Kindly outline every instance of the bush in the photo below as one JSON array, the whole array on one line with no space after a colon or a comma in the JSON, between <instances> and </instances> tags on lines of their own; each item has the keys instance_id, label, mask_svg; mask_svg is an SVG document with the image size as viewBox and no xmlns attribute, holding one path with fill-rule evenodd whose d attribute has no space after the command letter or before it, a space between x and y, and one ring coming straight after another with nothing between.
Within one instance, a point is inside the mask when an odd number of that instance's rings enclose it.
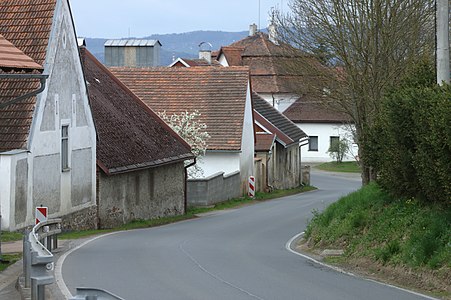
<instances>
[{"instance_id":1,"label":"bush","mask_svg":"<svg viewBox=\"0 0 451 300\"><path fill-rule=\"evenodd\" d=\"M440 87L431 83L428 76L421 73L425 80L408 81L405 85L391 92L382 103L382 111L370 135L369 142L370 154L367 162L377 170L379 183L391 193L399 197L415 197L430 202L438 202L449 204L451 199L451 86ZM421 72L428 73L422 68Z\"/></svg>"}]
</instances>

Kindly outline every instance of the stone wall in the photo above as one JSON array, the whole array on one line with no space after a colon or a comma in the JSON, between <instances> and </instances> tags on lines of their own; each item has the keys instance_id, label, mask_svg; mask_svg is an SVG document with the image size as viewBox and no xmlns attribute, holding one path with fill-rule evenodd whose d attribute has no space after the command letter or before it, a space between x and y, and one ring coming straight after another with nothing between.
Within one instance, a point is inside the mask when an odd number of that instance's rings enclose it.
<instances>
[{"instance_id":1,"label":"stone wall","mask_svg":"<svg viewBox=\"0 0 451 300\"><path fill-rule=\"evenodd\" d=\"M62 230L65 231L80 230L97 229L97 206L93 205L84 209L66 215L62 217Z\"/></svg>"},{"instance_id":2,"label":"stone wall","mask_svg":"<svg viewBox=\"0 0 451 300\"><path fill-rule=\"evenodd\" d=\"M101 228L109 228L114 227L139 219L151 219L166 216L179 215L184 213L184 166L182 162L149 169L141 170L108 176L101 172L98 173L99 178L98 189L99 223Z\"/></svg>"},{"instance_id":3,"label":"stone wall","mask_svg":"<svg viewBox=\"0 0 451 300\"><path fill-rule=\"evenodd\" d=\"M226 175L222 172L219 172L208 177L199 179L189 179L187 183L187 196L188 206L208 206L241 196L241 181L240 172L239 171Z\"/></svg>"}]
</instances>

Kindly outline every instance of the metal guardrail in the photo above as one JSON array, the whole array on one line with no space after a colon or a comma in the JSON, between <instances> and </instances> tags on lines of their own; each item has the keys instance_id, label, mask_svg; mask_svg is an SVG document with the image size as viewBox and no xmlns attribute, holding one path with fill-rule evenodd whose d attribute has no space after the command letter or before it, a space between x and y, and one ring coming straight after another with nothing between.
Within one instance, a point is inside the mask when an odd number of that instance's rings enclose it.
<instances>
[{"instance_id":1,"label":"metal guardrail","mask_svg":"<svg viewBox=\"0 0 451 300\"><path fill-rule=\"evenodd\" d=\"M57 248L57 234L61 233L61 219L54 219L43 222L41 222L34 226L30 233L27 231L24 237L23 248L23 260L25 283L25 288L31 288L31 300L45 300L45 286L54 282L54 257L50 250Z\"/></svg>"},{"instance_id":2,"label":"metal guardrail","mask_svg":"<svg viewBox=\"0 0 451 300\"><path fill-rule=\"evenodd\" d=\"M76 295L72 298L68 299L71 300L125 300L107 291L101 289L93 288L76 288Z\"/></svg>"}]
</instances>

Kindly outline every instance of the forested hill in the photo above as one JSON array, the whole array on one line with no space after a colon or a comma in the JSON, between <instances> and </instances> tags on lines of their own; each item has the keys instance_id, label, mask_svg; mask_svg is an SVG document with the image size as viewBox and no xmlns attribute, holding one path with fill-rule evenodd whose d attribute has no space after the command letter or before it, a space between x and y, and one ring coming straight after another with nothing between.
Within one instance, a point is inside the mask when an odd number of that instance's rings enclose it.
<instances>
[{"instance_id":1,"label":"forested hill","mask_svg":"<svg viewBox=\"0 0 451 300\"><path fill-rule=\"evenodd\" d=\"M218 50L222 46L226 46L247 36L248 31L236 32L210 31L195 31L193 32L175 34L157 34L144 37L137 37L137 39L156 39L160 41L162 45L161 52L161 65L166 66L170 64L173 60L173 57L195 58L198 56L199 44L203 42L211 43L213 51ZM102 62L104 62L104 44L107 39L103 38L85 38L88 50L92 53Z\"/></svg>"}]
</instances>

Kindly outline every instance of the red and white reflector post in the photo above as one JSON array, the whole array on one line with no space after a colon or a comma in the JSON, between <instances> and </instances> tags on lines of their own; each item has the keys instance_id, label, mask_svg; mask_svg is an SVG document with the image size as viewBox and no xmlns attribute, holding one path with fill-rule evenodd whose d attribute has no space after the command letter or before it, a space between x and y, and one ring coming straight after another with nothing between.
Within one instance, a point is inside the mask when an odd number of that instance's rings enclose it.
<instances>
[{"instance_id":1,"label":"red and white reflector post","mask_svg":"<svg viewBox=\"0 0 451 300\"><path fill-rule=\"evenodd\" d=\"M44 207L40 206L42 207L36 207L35 216L35 224L37 224L41 222L47 221L48 211L48 207Z\"/></svg>"},{"instance_id":2,"label":"red and white reflector post","mask_svg":"<svg viewBox=\"0 0 451 300\"><path fill-rule=\"evenodd\" d=\"M249 179L249 187L248 196L253 198L254 196L255 198L255 178L254 176L250 176Z\"/></svg>"}]
</instances>

